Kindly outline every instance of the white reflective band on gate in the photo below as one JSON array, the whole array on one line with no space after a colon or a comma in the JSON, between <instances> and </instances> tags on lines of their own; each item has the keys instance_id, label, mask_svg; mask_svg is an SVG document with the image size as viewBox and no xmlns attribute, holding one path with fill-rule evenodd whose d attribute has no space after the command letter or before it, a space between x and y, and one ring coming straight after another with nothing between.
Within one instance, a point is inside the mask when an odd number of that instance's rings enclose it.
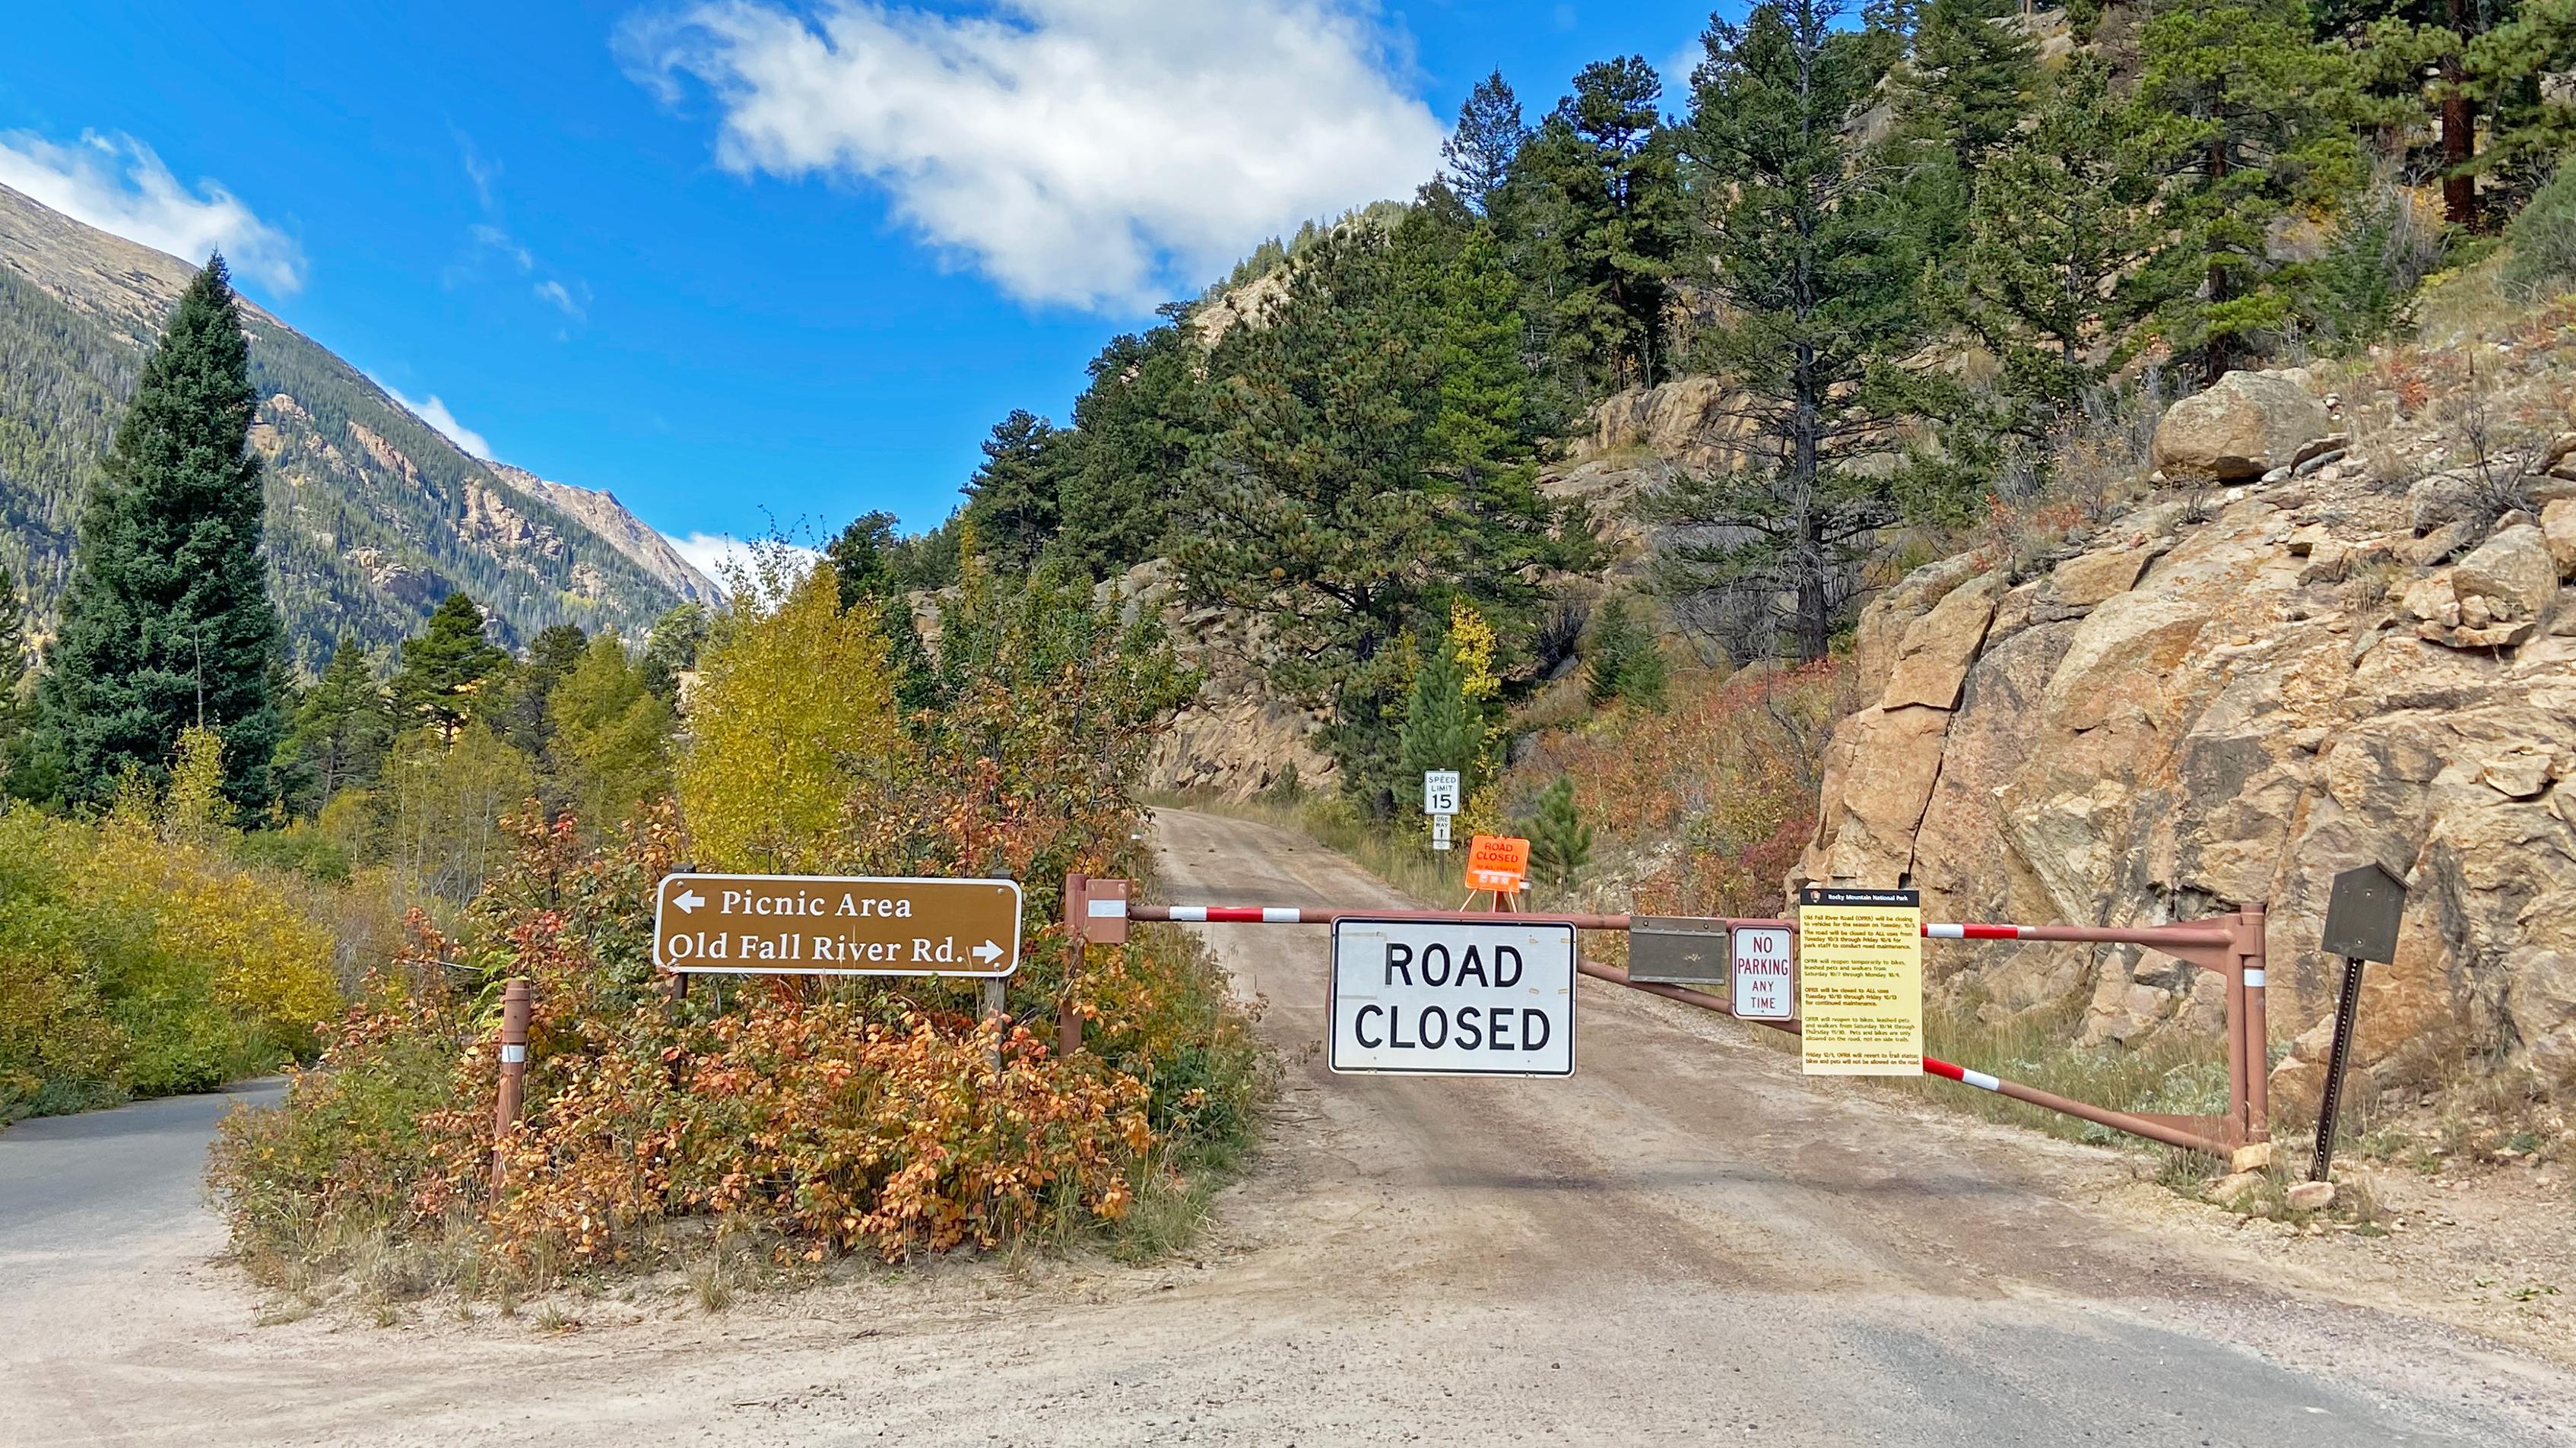
<instances>
[{"instance_id":1,"label":"white reflective band on gate","mask_svg":"<svg viewBox=\"0 0 2576 1448\"><path fill-rule=\"evenodd\" d=\"M1925 934L1927 938L1965 940L1965 926L1961 924L1942 924L1936 923L1925 925Z\"/></svg>"},{"instance_id":2,"label":"white reflective band on gate","mask_svg":"<svg viewBox=\"0 0 2576 1448\"><path fill-rule=\"evenodd\" d=\"M1207 906L1171 906L1169 910L1169 919L1175 922L1205 922L1207 918Z\"/></svg>"},{"instance_id":3,"label":"white reflective band on gate","mask_svg":"<svg viewBox=\"0 0 2576 1448\"><path fill-rule=\"evenodd\" d=\"M1998 1078L1985 1073L1963 1068L1961 1077L1965 1083L1990 1091L1999 1091L2000 1085Z\"/></svg>"},{"instance_id":4,"label":"white reflective band on gate","mask_svg":"<svg viewBox=\"0 0 2576 1448\"><path fill-rule=\"evenodd\" d=\"M1301 910L1294 908L1264 907L1261 912L1262 923L1301 923Z\"/></svg>"},{"instance_id":5,"label":"white reflective band on gate","mask_svg":"<svg viewBox=\"0 0 2576 1448\"><path fill-rule=\"evenodd\" d=\"M2244 971L2244 982L2248 987L2263 988L2266 984L2266 970L2259 968L2250 968Z\"/></svg>"},{"instance_id":6,"label":"white reflective band on gate","mask_svg":"<svg viewBox=\"0 0 2576 1448\"><path fill-rule=\"evenodd\" d=\"M523 1044L503 1044L500 1058L503 1063L524 1063L527 1058L527 1047Z\"/></svg>"},{"instance_id":7,"label":"white reflective band on gate","mask_svg":"<svg viewBox=\"0 0 2576 1448\"><path fill-rule=\"evenodd\" d=\"M1092 899L1087 901L1087 915L1092 918L1126 918L1128 911L1127 902L1123 899Z\"/></svg>"}]
</instances>

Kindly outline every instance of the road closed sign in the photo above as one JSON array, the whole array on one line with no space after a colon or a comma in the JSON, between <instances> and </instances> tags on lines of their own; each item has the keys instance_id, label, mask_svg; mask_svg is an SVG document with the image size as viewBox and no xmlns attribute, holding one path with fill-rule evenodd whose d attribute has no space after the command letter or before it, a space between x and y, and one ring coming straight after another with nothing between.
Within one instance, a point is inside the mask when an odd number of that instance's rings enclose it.
<instances>
[{"instance_id":1,"label":"road closed sign","mask_svg":"<svg viewBox=\"0 0 2576 1448\"><path fill-rule=\"evenodd\" d=\"M1509 894L1519 891L1526 876L1530 857L1530 842L1525 838L1478 835L1472 837L1465 870L1466 889Z\"/></svg>"},{"instance_id":2,"label":"road closed sign","mask_svg":"<svg viewBox=\"0 0 2576 1448\"><path fill-rule=\"evenodd\" d=\"M664 878L657 891L654 960L661 968L686 973L1008 976L1019 958L1020 886L1011 880L676 874Z\"/></svg>"},{"instance_id":3,"label":"road closed sign","mask_svg":"<svg viewBox=\"0 0 2576 1448\"><path fill-rule=\"evenodd\" d=\"M1436 922L1344 917L1334 922L1328 1010L1328 1068L1337 1073L1569 1077L1573 1071L1575 932L1571 925Z\"/></svg>"}]
</instances>

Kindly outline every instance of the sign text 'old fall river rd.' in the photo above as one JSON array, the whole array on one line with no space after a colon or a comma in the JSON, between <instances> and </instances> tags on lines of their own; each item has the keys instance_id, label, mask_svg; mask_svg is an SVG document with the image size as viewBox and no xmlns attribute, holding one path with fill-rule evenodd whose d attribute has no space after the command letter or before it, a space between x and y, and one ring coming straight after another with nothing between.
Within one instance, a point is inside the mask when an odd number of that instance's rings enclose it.
<instances>
[{"instance_id":1,"label":"sign text 'old fall river rd.'","mask_svg":"<svg viewBox=\"0 0 2576 1448\"><path fill-rule=\"evenodd\" d=\"M662 968L680 972L768 974L862 974L1002 977L1014 972L1020 952L1021 887L1011 880L691 874L674 874L663 879L656 896L654 960Z\"/></svg>"}]
</instances>

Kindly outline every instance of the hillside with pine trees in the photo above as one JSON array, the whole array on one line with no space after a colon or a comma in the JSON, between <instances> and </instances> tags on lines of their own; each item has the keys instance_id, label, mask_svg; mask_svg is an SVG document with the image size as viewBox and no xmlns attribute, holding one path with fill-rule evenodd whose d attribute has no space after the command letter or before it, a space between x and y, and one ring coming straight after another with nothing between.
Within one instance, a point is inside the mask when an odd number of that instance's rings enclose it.
<instances>
[{"instance_id":1,"label":"hillside with pine trees","mask_svg":"<svg viewBox=\"0 0 2576 1448\"><path fill-rule=\"evenodd\" d=\"M493 467L464 453L339 358L255 307L244 308L257 410L251 444L264 465L266 546L291 664L307 677L320 672L341 634L383 648L416 631L448 593L465 590L492 610L501 637L521 645L554 624L617 629L639 638L657 617L684 599L711 600L713 589L611 499ZM112 434L149 349L195 270L191 264L82 225L0 187L0 563L21 586L35 637L49 636L71 576L73 541Z\"/></svg>"}]
</instances>

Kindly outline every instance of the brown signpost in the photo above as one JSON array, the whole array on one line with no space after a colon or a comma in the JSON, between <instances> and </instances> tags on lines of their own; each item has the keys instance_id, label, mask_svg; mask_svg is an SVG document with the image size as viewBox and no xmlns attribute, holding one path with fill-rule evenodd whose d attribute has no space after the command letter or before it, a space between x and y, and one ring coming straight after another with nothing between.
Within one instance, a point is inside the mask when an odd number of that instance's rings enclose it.
<instances>
[{"instance_id":1,"label":"brown signpost","mask_svg":"<svg viewBox=\"0 0 2576 1448\"><path fill-rule=\"evenodd\" d=\"M665 876L656 893L654 961L661 968L680 973L926 975L997 979L1014 973L1020 952L1021 887L1011 880L693 874Z\"/></svg>"}]
</instances>

